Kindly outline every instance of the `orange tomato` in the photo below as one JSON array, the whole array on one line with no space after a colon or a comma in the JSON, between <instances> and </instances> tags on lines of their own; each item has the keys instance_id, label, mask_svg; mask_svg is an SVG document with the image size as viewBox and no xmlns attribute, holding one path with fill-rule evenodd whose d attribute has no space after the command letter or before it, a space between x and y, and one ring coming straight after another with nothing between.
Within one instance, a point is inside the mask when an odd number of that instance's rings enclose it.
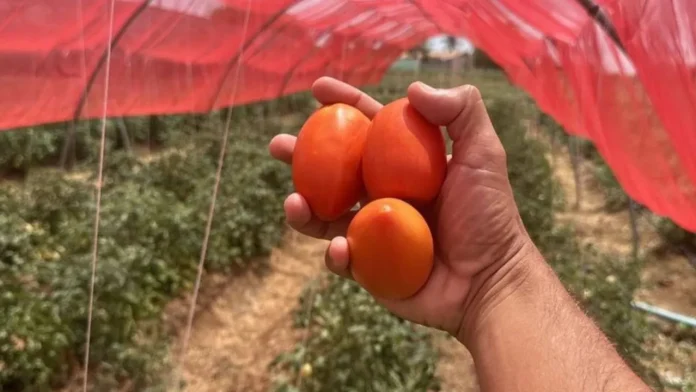
<instances>
[{"instance_id":1,"label":"orange tomato","mask_svg":"<svg viewBox=\"0 0 696 392\"><path fill-rule=\"evenodd\" d=\"M416 205L427 204L437 196L444 180L447 166L444 138L438 126L430 123L410 105L407 98L400 98L384 106L372 120L372 124L366 140L362 166L363 178L367 192L371 199L393 197L405 200Z\"/></svg>"},{"instance_id":2,"label":"orange tomato","mask_svg":"<svg viewBox=\"0 0 696 392\"><path fill-rule=\"evenodd\" d=\"M314 214L323 221L335 220L346 212L358 202L364 190L361 172L361 160L365 141L370 121L362 112L352 106L340 103L336 103L322 107L312 114L303 125L298 135L292 159L292 178L296 191L305 198Z\"/></svg>"},{"instance_id":3,"label":"orange tomato","mask_svg":"<svg viewBox=\"0 0 696 392\"><path fill-rule=\"evenodd\" d=\"M382 198L370 202L358 212L349 225L347 232L351 271L355 280L371 294L384 299L405 299L415 294L426 282L433 266L434 248L432 234L426 221L416 209L404 201L393 198Z\"/></svg>"}]
</instances>

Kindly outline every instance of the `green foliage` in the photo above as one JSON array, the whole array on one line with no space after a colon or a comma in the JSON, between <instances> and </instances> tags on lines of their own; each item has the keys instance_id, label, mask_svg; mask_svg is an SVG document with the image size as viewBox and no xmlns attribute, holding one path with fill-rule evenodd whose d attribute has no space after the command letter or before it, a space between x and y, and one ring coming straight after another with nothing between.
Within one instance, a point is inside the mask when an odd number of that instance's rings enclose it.
<instances>
[{"instance_id":1,"label":"green foliage","mask_svg":"<svg viewBox=\"0 0 696 392\"><path fill-rule=\"evenodd\" d=\"M634 294L640 284L641 261L625 260L614 255L604 255L589 245L579 245L570 227L560 226L553 230L540 245L548 263L552 266L566 287L614 344L622 357L644 380L656 388L660 388L660 382L656 373L642 364L640 360L649 356L642 346L649 334L654 333L643 314L630 306Z\"/></svg>"},{"instance_id":2,"label":"green foliage","mask_svg":"<svg viewBox=\"0 0 696 392\"><path fill-rule=\"evenodd\" d=\"M299 343L294 349L279 356L271 369L277 376L275 391L413 391L434 390L439 387L435 374L436 354L431 342L431 336L422 329L389 313L354 282L332 276L321 286L311 286L305 292L295 313L299 328L306 328L309 334L306 342ZM552 187L531 187L537 179L544 185L551 179L548 165L535 176L531 178L526 189L535 191L522 196L540 200L537 206L526 205L525 213L532 220L541 215L551 218L551 210L542 206L553 198L548 192ZM385 103L405 95L405 89L403 75L393 73L377 88L369 88L368 92ZM518 115L526 115L531 107L528 101L520 100L517 94L491 94L496 99L500 97L519 104L514 106ZM518 120L502 126L511 140L521 135ZM437 75L432 73L422 73L422 80L432 85ZM494 92L492 88L485 91Z\"/></svg>"},{"instance_id":3,"label":"green foliage","mask_svg":"<svg viewBox=\"0 0 696 392\"><path fill-rule=\"evenodd\" d=\"M642 346L650 330L643 316L630 305L634 293L640 283L640 262L623 260L612 255L604 255L591 247L580 245L570 227L556 224L552 215L557 205L553 201L562 196L562 190L553 177L553 173L545 155L548 151L547 145L525 134L518 119L525 118L516 100L498 98L488 106L490 116L506 150L509 176L522 219L529 233L568 290L576 297L585 310L616 345L620 353L641 376L655 386L659 386L659 382L654 372L642 366L639 360L647 355Z\"/></svg>"},{"instance_id":4,"label":"green foliage","mask_svg":"<svg viewBox=\"0 0 696 392\"><path fill-rule=\"evenodd\" d=\"M434 377L437 355L430 343L430 335L420 328L389 313L353 281L332 276L321 287L309 286L302 297L295 314L297 324L312 331L306 343L300 343L293 351L281 354L272 365L275 371L285 371L284 375L278 379L275 387L275 391L389 391L412 392L437 389L438 385ZM311 375L307 372L311 367Z\"/></svg>"},{"instance_id":5,"label":"green foliage","mask_svg":"<svg viewBox=\"0 0 696 392\"><path fill-rule=\"evenodd\" d=\"M593 161L594 162L601 162L601 157L593 143L589 140L571 136L564 130L562 126L555 121L552 117L545 113L540 113L539 118L539 124L547 133L554 143L558 143L559 142L567 146L569 150L572 150L584 159Z\"/></svg>"},{"instance_id":6,"label":"green foliage","mask_svg":"<svg viewBox=\"0 0 696 392\"><path fill-rule=\"evenodd\" d=\"M696 256L696 233L688 231L667 218L662 217L658 217L656 225L657 230L664 240L664 247L667 250L685 252Z\"/></svg>"},{"instance_id":7,"label":"green foliage","mask_svg":"<svg viewBox=\"0 0 696 392\"><path fill-rule=\"evenodd\" d=\"M652 371L641 366L640 359L646 357L642 344L651 331L641 314L631 308L630 302L639 282L639 264L604 255L589 247L580 246L570 228L555 223L554 211L562 205L563 195L546 158L549 146L526 133L522 120L534 119L539 114L530 102L506 91L482 90L493 123L506 150L509 175L515 198L527 230L565 285L615 344L628 363L644 378L659 388L659 382ZM386 390L415 390L402 387L405 379L424 391L433 380L430 370L435 357L411 354L412 351L423 353L430 351L426 336L420 335L419 329L390 315L354 284L332 276L327 286L318 288L315 301L309 305L305 294L296 314L310 332L307 342L280 356L272 369L282 374L276 385L276 391ZM409 339L405 340L401 334L407 326ZM375 351L375 342L379 342L380 352ZM410 362L412 357L419 358L419 363ZM307 314L313 315L307 323ZM310 377L306 372L311 368Z\"/></svg>"},{"instance_id":8,"label":"green foliage","mask_svg":"<svg viewBox=\"0 0 696 392\"><path fill-rule=\"evenodd\" d=\"M310 114L314 107L310 93L304 92L269 102L251 104L201 115L136 117L107 121L107 156L105 164L91 353L92 390L117 390L127 379L135 391L155 388L168 367L165 354L168 337L161 322L162 307L173 297L192 287L209 207L223 128L229 113L233 127L220 186L206 266L210 270L233 273L243 268L263 265L257 256L266 255L280 237L283 219L282 200L291 189L290 174L285 166L267 157L267 141L285 126L284 116ZM100 134L100 121L79 121L75 127L77 174L66 175L54 169L27 170L57 162L69 127L63 124L0 133L0 170L29 173L24 184L6 183L0 188L0 223L5 229L0 235L0 309L6 320L0 328L0 390L48 391L65 383L81 365L84 353L94 217L96 156ZM546 160L547 146L526 134L521 122L540 115L530 99L509 86L502 73L492 69L468 73L464 82L476 85L482 92L494 124L505 147L514 194L527 229L567 287L644 378L653 380L651 371L640 366L643 339L652 331L629 304L638 282L639 264L610 257L578 244L569 228L557 225L552 215L563 196ZM279 391L419 391L438 388L435 373L436 354L424 330L390 314L354 283L332 277L304 293L296 312L299 327L309 330L308 340L277 359L272 368L281 375L275 388ZM389 74L381 86L368 89L383 103L405 95L410 76ZM676 242L696 244L693 233L687 233L665 220L660 229ZM129 143L134 150L168 148L146 162L124 147ZM597 176L605 189L620 188L607 168ZM585 160L599 160L595 148L587 142L580 147ZM442 75L424 72L418 78L436 86ZM559 125L540 116L557 136L566 137Z\"/></svg>"},{"instance_id":9,"label":"green foliage","mask_svg":"<svg viewBox=\"0 0 696 392\"><path fill-rule=\"evenodd\" d=\"M371 86L366 86L363 90L378 101L385 104L398 98L405 97L409 84L418 80L435 87L451 87L468 84L476 86L481 92L484 99L505 96L516 97L529 103L528 108L534 108L533 102L523 91L513 88L508 81L504 73L495 69L478 69L466 71L465 73L452 75L445 71L429 70L425 69L417 74L410 71L391 71L386 74L379 85Z\"/></svg>"},{"instance_id":10,"label":"green foliage","mask_svg":"<svg viewBox=\"0 0 696 392\"><path fill-rule=\"evenodd\" d=\"M538 118L538 122L541 128L545 130L550 138L554 141L562 141L565 145L570 137L565 131L562 126L555 121L555 119L546 113L540 111Z\"/></svg>"},{"instance_id":11,"label":"green foliage","mask_svg":"<svg viewBox=\"0 0 696 392\"><path fill-rule=\"evenodd\" d=\"M554 202L560 195L562 191L558 183L554 180L552 171L545 155L548 149L543 143L528 136L525 132L520 119L525 118L523 106L517 100L506 98L500 98L493 101L488 106L489 115L506 151L508 173L520 214L530 235L535 242L539 242L554 228Z\"/></svg>"},{"instance_id":12,"label":"green foliage","mask_svg":"<svg viewBox=\"0 0 696 392\"><path fill-rule=\"evenodd\" d=\"M149 161L140 161L124 150L114 150L106 158L101 211L98 266L95 283L95 300L91 343L92 383L97 390L114 390L127 379L136 391L156 386L168 365L165 352L168 337L161 321L162 308L173 297L191 288L196 271L215 174L219 136L212 135L189 143L187 148L165 152ZM33 170L22 184L6 183L0 190L0 221L6 229L0 236L0 310L8 319L0 328L0 389L43 391L62 385L81 366L85 347L95 203L96 164L86 161L76 173L67 175L55 169ZM236 126L232 131L225 167L223 171L206 268L231 273L262 263L258 257L267 254L280 238L283 220L282 200L291 189L289 169L267 156L268 135ZM186 124L186 119L161 119L165 123ZM220 131L216 126L202 123L201 129Z\"/></svg>"},{"instance_id":13,"label":"green foliage","mask_svg":"<svg viewBox=\"0 0 696 392\"><path fill-rule=\"evenodd\" d=\"M664 235L669 242L677 244L691 244L696 246L696 234L685 230L676 224L672 221L666 218L661 218L658 223L658 228L660 232Z\"/></svg>"},{"instance_id":14,"label":"green foliage","mask_svg":"<svg viewBox=\"0 0 696 392\"><path fill-rule=\"evenodd\" d=\"M22 172L26 172L32 165L40 164L53 157L58 153L58 141L60 137L57 130L45 127L40 127L36 128L32 128L0 132L0 167L6 171L14 170Z\"/></svg>"},{"instance_id":15,"label":"green foliage","mask_svg":"<svg viewBox=\"0 0 696 392\"><path fill-rule=\"evenodd\" d=\"M476 68L493 69L500 69L502 68L483 51L479 49L475 49L473 56L473 63Z\"/></svg>"},{"instance_id":16,"label":"green foliage","mask_svg":"<svg viewBox=\"0 0 696 392\"><path fill-rule=\"evenodd\" d=\"M230 111L231 124L240 124L265 118L277 118L291 114L308 115L314 110L312 95L307 90L285 96L275 100L248 104L205 114L160 116L156 115L118 118L110 118L106 120L106 154L121 153L130 148L129 154L139 147L150 149L189 145L192 136L202 132L221 132ZM66 122L0 132L0 175L25 175L30 168L40 166L54 166L59 162L62 151L67 146L71 146L66 157L69 162L80 163L95 163L98 158L102 122L99 118L74 122ZM68 142L70 133L75 137L72 144ZM113 163L114 168L119 166Z\"/></svg>"},{"instance_id":17,"label":"green foliage","mask_svg":"<svg viewBox=\"0 0 696 392\"><path fill-rule=\"evenodd\" d=\"M605 202L604 207L607 212L616 212L624 210L628 207L629 199L610 168L604 161L597 159L596 163L591 167L594 172L594 178L597 183L599 188L603 194Z\"/></svg>"},{"instance_id":18,"label":"green foliage","mask_svg":"<svg viewBox=\"0 0 696 392\"><path fill-rule=\"evenodd\" d=\"M552 140L561 142L567 146L570 154L575 154L581 158L580 162L586 162L582 167L588 167L592 172L595 182L599 191L603 194L605 202L604 207L607 212L617 212L627 209L629 200L628 197L619 183L613 172L604 160L592 142L588 140L570 136L563 129L558 123L546 114L542 114L540 118L540 123Z\"/></svg>"}]
</instances>

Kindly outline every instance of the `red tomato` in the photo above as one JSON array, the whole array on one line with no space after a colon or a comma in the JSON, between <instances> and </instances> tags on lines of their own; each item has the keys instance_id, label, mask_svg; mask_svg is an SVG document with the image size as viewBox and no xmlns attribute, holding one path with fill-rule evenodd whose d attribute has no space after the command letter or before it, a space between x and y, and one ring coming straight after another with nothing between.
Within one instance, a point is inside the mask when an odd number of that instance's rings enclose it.
<instances>
[{"instance_id":1,"label":"red tomato","mask_svg":"<svg viewBox=\"0 0 696 392\"><path fill-rule=\"evenodd\" d=\"M420 290L428 279L433 266L434 246L431 232L427 223L421 214L409 204L401 200L392 198L385 198L372 201L361 209L352 220L347 231L347 237L351 262L350 266L354 279L371 294L384 299L404 299L412 296Z\"/></svg>"},{"instance_id":2,"label":"red tomato","mask_svg":"<svg viewBox=\"0 0 696 392\"><path fill-rule=\"evenodd\" d=\"M292 177L296 191L306 199L314 214L322 220L327 221L335 220L345 213L359 201L364 189L361 171L361 159L370 121L361 111L347 104L337 103L322 107L309 117L299 132L292 160Z\"/></svg>"},{"instance_id":3,"label":"red tomato","mask_svg":"<svg viewBox=\"0 0 696 392\"><path fill-rule=\"evenodd\" d=\"M407 98L400 98L386 105L375 115L365 145L362 167L364 181L367 192L371 199L390 197L402 199L417 205L427 204L438 195L445 177L447 165L444 138L438 126L430 123L410 105Z\"/></svg>"}]
</instances>

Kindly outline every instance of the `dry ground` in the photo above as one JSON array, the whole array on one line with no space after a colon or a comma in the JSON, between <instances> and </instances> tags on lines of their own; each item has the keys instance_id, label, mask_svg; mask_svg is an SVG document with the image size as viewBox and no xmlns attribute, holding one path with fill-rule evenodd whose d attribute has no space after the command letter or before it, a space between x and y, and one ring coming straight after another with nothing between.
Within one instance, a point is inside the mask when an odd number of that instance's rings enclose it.
<instances>
[{"instance_id":1,"label":"dry ground","mask_svg":"<svg viewBox=\"0 0 696 392\"><path fill-rule=\"evenodd\" d=\"M305 285L323 273L323 254L325 242L308 238L289 231L283 244L271 254L269 272L261 276L252 272L229 281L219 277L206 277L203 296L195 323L182 376L187 384L186 392L267 391L272 381L267 368L276 355L291 348L302 338L300 330L292 328L291 313L297 305L297 299ZM592 185L591 174L587 169L582 175L583 200L578 210L573 209L575 190L572 168L566 150L558 147L549 158L553 163L554 170L566 194L568 208L557 215L560 220L573 223L581 240L591 242L601 250L611 253L629 255L631 251L631 237L627 212L609 214L602 210L603 197L600 191ZM643 273L644 284L637 297L650 303L696 316L696 272L681 256L674 254L663 254L658 257L650 257ZM466 349L442 334L434 334L434 341L440 352L441 357L437 372L442 381L442 391L478 392L472 360ZM696 361L688 348L679 348L661 335L649 343L659 347L669 359L652 363L662 375L682 377L688 361ZM659 240L652 227L642 220L639 228L642 253L651 255ZM186 302L173 303L168 315L180 325L185 314Z\"/></svg>"},{"instance_id":2,"label":"dry ground","mask_svg":"<svg viewBox=\"0 0 696 392\"><path fill-rule=\"evenodd\" d=\"M591 167L581 165L581 202L578 209L573 208L576 202L575 183L569 154L565 148L558 147L549 158L553 164L555 173L566 195L567 209L557 215L558 219L572 223L576 230L576 234L581 241L591 243L603 252L617 255L630 256L632 252L632 237L628 212L608 213L602 209L604 201L601 191L597 188L592 179ZM685 257L677 252L664 252L659 250L661 241L653 226L642 217L638 222L638 231L640 240L639 253L647 258L641 276L641 286L634 299L690 316L696 317L696 270L689 263ZM646 364L658 372L663 380L673 380L675 384L683 384L684 380L691 377L691 382L695 382L696 362L696 345L687 341L677 342L667 336L674 333L675 323L648 316L662 330L659 334L652 336L646 344L646 349L655 354ZM670 391L689 391L693 389L670 389Z\"/></svg>"},{"instance_id":3,"label":"dry ground","mask_svg":"<svg viewBox=\"0 0 696 392\"><path fill-rule=\"evenodd\" d=\"M554 170L566 196L568 208L556 215L559 220L573 223L576 230L576 234L582 241L589 242L605 253L629 256L632 251L632 238L628 211L608 213L603 210L604 198L592 180L592 175L588 168L581 168L581 181L582 197L579 209L575 210L575 189L574 178L569 156L565 148L558 148L553 155ZM658 252L661 242L653 226L643 218L638 219L638 228L640 243L640 253L648 258L642 274L643 284L636 298L655 305L696 317L696 271L684 256L676 252Z\"/></svg>"},{"instance_id":4,"label":"dry ground","mask_svg":"<svg viewBox=\"0 0 696 392\"><path fill-rule=\"evenodd\" d=\"M301 331L292 327L292 311L296 308L299 295L305 286L322 273L325 242L288 231L282 245L273 251L269 259L270 270L262 276L251 272L228 282L219 290L209 277L203 291L216 292L215 297L200 303L201 308L194 323L191 337L181 376L186 385L186 392L221 392L234 391L255 392L268 391L271 382L268 364L279 354L292 348L301 337ZM168 312L178 325L183 325L188 302L173 303ZM179 353L181 339L172 350L173 355Z\"/></svg>"}]
</instances>

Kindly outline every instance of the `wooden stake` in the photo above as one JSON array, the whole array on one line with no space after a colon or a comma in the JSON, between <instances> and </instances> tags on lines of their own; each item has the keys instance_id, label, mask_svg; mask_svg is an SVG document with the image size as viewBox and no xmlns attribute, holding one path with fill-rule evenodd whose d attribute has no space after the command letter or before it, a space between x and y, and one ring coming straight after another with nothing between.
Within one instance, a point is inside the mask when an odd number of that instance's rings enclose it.
<instances>
[{"instance_id":1,"label":"wooden stake","mask_svg":"<svg viewBox=\"0 0 696 392\"><path fill-rule=\"evenodd\" d=\"M75 135L76 121L72 121L66 132L67 132L66 137L64 140L59 161L59 165L61 169L66 170L71 169L67 166L68 160L68 156L75 146Z\"/></svg>"},{"instance_id":2,"label":"wooden stake","mask_svg":"<svg viewBox=\"0 0 696 392\"><path fill-rule=\"evenodd\" d=\"M582 187L580 175L581 161L579 153L578 142L576 137L570 136L568 140L569 142L569 150L574 177L575 186L576 194L575 206L575 210L579 211L580 209L582 197Z\"/></svg>"},{"instance_id":3,"label":"wooden stake","mask_svg":"<svg viewBox=\"0 0 696 392\"><path fill-rule=\"evenodd\" d=\"M123 118L119 118L114 120L119 131L120 136L122 140L122 144L125 151L132 154L131 142L129 133L127 127Z\"/></svg>"},{"instance_id":4,"label":"wooden stake","mask_svg":"<svg viewBox=\"0 0 696 392\"><path fill-rule=\"evenodd\" d=\"M637 211L637 203L629 198L629 216L631 229L632 239L632 257L634 261L638 261L640 241L638 229L637 224L637 217L636 219Z\"/></svg>"}]
</instances>

